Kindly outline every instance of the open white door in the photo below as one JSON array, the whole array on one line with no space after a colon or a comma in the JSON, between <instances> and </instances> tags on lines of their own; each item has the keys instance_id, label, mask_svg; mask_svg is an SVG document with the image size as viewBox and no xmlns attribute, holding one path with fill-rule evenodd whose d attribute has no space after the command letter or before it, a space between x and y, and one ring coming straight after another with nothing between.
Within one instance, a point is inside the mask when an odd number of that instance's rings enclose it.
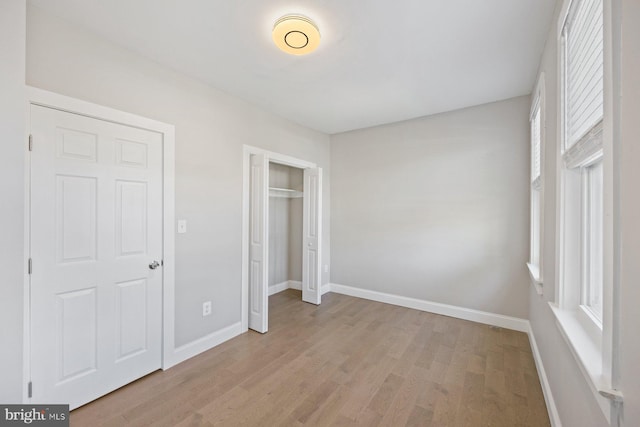
<instances>
[{"instance_id":1,"label":"open white door","mask_svg":"<svg viewBox=\"0 0 640 427\"><path fill-rule=\"evenodd\" d=\"M33 137L33 150L31 156L31 254L33 268L31 278L31 355L32 403L67 403L73 409L160 368L161 361L162 295L162 136L158 133L38 106L31 106L31 130Z\"/></svg>"},{"instance_id":2,"label":"open white door","mask_svg":"<svg viewBox=\"0 0 640 427\"><path fill-rule=\"evenodd\" d=\"M251 155L250 180L250 230L249 237L250 241L249 250L249 328L261 333L267 332L268 328L268 218L268 202L269 198L268 191L269 173L268 160L264 154Z\"/></svg>"},{"instance_id":3,"label":"open white door","mask_svg":"<svg viewBox=\"0 0 640 427\"><path fill-rule=\"evenodd\" d=\"M322 210L321 200L322 188L322 168L306 168L304 172L303 226L303 266L302 289L302 297L303 301L319 305L321 301L321 230L322 218L321 214Z\"/></svg>"}]
</instances>

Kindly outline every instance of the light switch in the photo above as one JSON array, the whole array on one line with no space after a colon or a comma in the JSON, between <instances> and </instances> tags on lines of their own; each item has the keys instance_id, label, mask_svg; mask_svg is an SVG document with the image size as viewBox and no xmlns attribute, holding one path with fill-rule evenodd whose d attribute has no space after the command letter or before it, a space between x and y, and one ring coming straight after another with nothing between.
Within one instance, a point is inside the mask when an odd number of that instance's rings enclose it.
<instances>
[{"instance_id":1,"label":"light switch","mask_svg":"<svg viewBox=\"0 0 640 427\"><path fill-rule=\"evenodd\" d=\"M187 221L185 220L178 220L177 227L177 232L180 234L186 233L187 231Z\"/></svg>"}]
</instances>

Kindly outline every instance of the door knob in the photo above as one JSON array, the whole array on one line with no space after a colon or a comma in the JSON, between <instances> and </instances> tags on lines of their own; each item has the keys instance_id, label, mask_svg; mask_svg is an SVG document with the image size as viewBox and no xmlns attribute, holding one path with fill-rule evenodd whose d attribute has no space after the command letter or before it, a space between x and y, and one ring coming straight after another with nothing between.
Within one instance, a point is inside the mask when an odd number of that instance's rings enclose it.
<instances>
[{"instance_id":1,"label":"door knob","mask_svg":"<svg viewBox=\"0 0 640 427\"><path fill-rule=\"evenodd\" d=\"M159 267L161 265L157 262L159 261L153 261L150 265L149 263L149 267L152 271L153 270Z\"/></svg>"}]
</instances>

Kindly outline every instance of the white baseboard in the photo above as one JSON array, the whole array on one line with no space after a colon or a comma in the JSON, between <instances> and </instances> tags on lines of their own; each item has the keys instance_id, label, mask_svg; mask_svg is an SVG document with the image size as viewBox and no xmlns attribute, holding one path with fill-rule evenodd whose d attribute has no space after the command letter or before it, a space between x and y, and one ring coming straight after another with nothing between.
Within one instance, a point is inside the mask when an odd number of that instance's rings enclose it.
<instances>
[{"instance_id":1,"label":"white baseboard","mask_svg":"<svg viewBox=\"0 0 640 427\"><path fill-rule=\"evenodd\" d=\"M165 369L169 368L212 348L239 335L244 332L242 329L241 322L238 322L231 325L194 341L181 346L174 350L173 359L169 365Z\"/></svg>"},{"instance_id":2,"label":"white baseboard","mask_svg":"<svg viewBox=\"0 0 640 427\"><path fill-rule=\"evenodd\" d=\"M268 288L268 295L270 296L289 289L302 290L302 283L299 281L288 280L274 285L270 285Z\"/></svg>"},{"instance_id":3,"label":"white baseboard","mask_svg":"<svg viewBox=\"0 0 640 427\"><path fill-rule=\"evenodd\" d=\"M288 289L302 290L302 281L296 281L290 280L281 283L269 286L268 291L268 295L270 296ZM321 296L331 291L331 286L327 283L321 287Z\"/></svg>"},{"instance_id":4,"label":"white baseboard","mask_svg":"<svg viewBox=\"0 0 640 427\"><path fill-rule=\"evenodd\" d=\"M302 283L301 281L297 281L289 280L289 289L302 290Z\"/></svg>"},{"instance_id":5,"label":"white baseboard","mask_svg":"<svg viewBox=\"0 0 640 427\"><path fill-rule=\"evenodd\" d=\"M283 291L289 289L289 281L284 281L284 282L277 284L273 285L269 285L268 290L268 295L270 296Z\"/></svg>"},{"instance_id":6,"label":"white baseboard","mask_svg":"<svg viewBox=\"0 0 640 427\"><path fill-rule=\"evenodd\" d=\"M552 427L562 427L558 411L552 394L551 389L542 360L531 325L529 324L528 334L533 356L536 366L543 393L547 408L550 421Z\"/></svg>"},{"instance_id":7,"label":"white baseboard","mask_svg":"<svg viewBox=\"0 0 640 427\"><path fill-rule=\"evenodd\" d=\"M529 332L529 322L525 319L492 313L456 306L385 293L331 283L330 286L331 292L338 293L375 301L419 310L486 324L505 328L527 333Z\"/></svg>"}]
</instances>

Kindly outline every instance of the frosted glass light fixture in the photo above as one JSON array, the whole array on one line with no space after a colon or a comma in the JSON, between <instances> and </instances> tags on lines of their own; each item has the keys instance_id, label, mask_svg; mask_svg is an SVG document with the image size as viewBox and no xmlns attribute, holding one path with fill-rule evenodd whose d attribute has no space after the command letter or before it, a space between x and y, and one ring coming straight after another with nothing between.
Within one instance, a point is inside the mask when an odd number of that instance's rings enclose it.
<instances>
[{"instance_id":1,"label":"frosted glass light fixture","mask_svg":"<svg viewBox=\"0 0 640 427\"><path fill-rule=\"evenodd\" d=\"M280 49L287 53L295 55L304 55L313 51L318 47L320 40L320 34L318 29L314 22L308 18L300 15L286 15L277 20L274 25L273 34L272 32L274 42Z\"/></svg>"}]
</instances>

